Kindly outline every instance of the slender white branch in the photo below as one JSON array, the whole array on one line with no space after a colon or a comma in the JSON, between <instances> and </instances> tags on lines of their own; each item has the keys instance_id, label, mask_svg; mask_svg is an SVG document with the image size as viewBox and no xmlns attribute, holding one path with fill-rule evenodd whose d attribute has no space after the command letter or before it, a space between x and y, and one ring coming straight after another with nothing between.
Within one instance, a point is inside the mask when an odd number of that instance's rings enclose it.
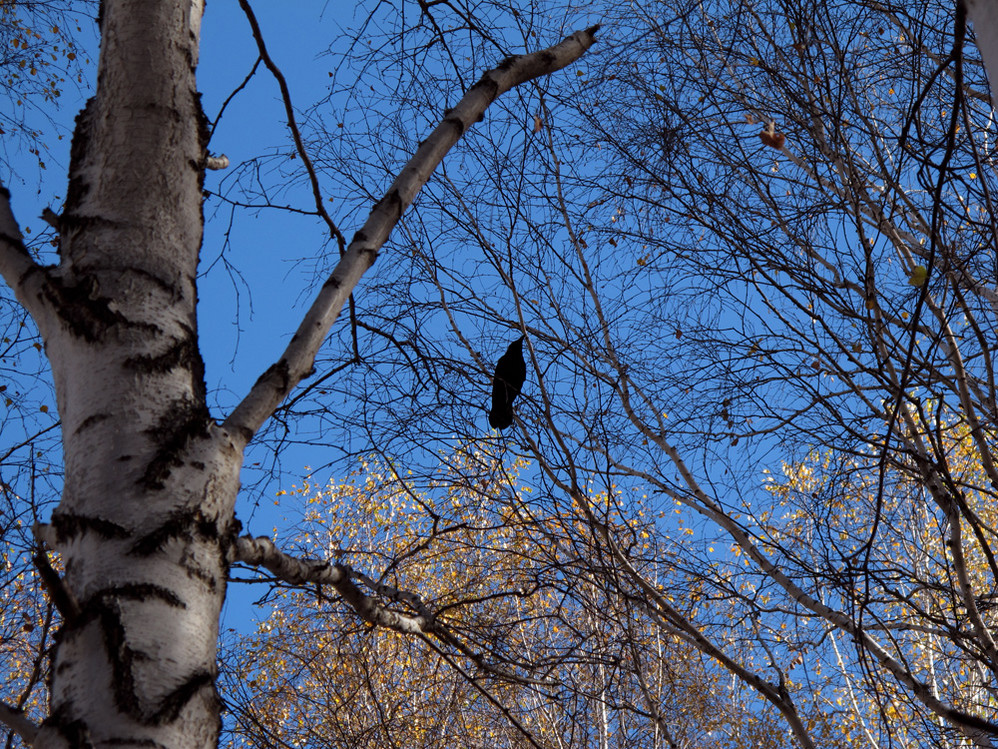
<instances>
[{"instance_id":1,"label":"slender white branch","mask_svg":"<svg viewBox=\"0 0 998 749\"><path fill-rule=\"evenodd\" d=\"M376 203L363 227L356 233L343 256L315 299L281 358L264 372L224 424L236 441L245 444L297 384L311 372L316 354L345 303L362 276L373 264L393 228L446 154L472 125L483 117L486 108L502 94L521 84L559 70L579 59L594 42L598 26L574 33L553 47L530 54L509 58L483 76L464 96L420 146L381 200Z\"/></svg>"},{"instance_id":2,"label":"slender white branch","mask_svg":"<svg viewBox=\"0 0 998 749\"><path fill-rule=\"evenodd\" d=\"M240 562L252 566L265 568L276 577L291 584L317 583L335 585L346 577L344 569L327 561L310 559L298 559L279 550L270 538L245 536L238 538L233 549L233 561Z\"/></svg>"},{"instance_id":3,"label":"slender white branch","mask_svg":"<svg viewBox=\"0 0 998 749\"><path fill-rule=\"evenodd\" d=\"M233 561L265 568L281 580L293 584L317 583L331 585L350 606L366 621L404 633L424 635L435 633L437 628L435 620L429 615L408 616L387 608L373 597L363 593L352 578L357 577L366 580L365 576L356 574L346 565L311 559L299 559L279 550L270 538L245 536L237 539L233 549ZM394 599L410 602L419 598L384 586L385 591L395 593Z\"/></svg>"},{"instance_id":4,"label":"slender white branch","mask_svg":"<svg viewBox=\"0 0 998 749\"><path fill-rule=\"evenodd\" d=\"M40 327L43 321L39 319L42 308L41 296L36 292L43 279L42 268L32 259L28 250L23 241L23 236L15 219L10 203L10 192L0 184L0 274L14 292L18 300L35 320Z\"/></svg>"},{"instance_id":5,"label":"slender white branch","mask_svg":"<svg viewBox=\"0 0 998 749\"><path fill-rule=\"evenodd\" d=\"M311 559L299 559L279 550L270 538L245 536L238 538L232 549L230 561L265 568L281 580L296 585L311 583L331 585L348 605L364 620L374 625L388 628L401 633L423 637L429 642L434 639L449 646L486 672L519 683L550 686L549 680L531 678L499 667L464 642L431 612L418 595L378 582L346 565ZM357 581L373 591L384 600L405 604L419 613L415 616L405 615L389 608L375 597L363 593Z\"/></svg>"}]
</instances>

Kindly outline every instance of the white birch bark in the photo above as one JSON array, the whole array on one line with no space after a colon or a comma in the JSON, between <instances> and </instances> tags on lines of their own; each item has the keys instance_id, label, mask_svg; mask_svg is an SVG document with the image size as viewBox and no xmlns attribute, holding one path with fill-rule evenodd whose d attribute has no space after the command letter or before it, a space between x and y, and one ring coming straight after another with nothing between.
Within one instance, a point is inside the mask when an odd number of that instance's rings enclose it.
<instances>
[{"instance_id":1,"label":"white birch bark","mask_svg":"<svg viewBox=\"0 0 998 749\"><path fill-rule=\"evenodd\" d=\"M241 455L208 416L197 337L195 276L202 230L201 197L205 139L195 77L202 6L200 1L123 0L103 3L97 93L77 119L65 212L60 219L60 262L55 268L32 268L33 290L8 277L38 322L52 368L63 431L65 486L47 537L65 564L64 584L79 610L67 611L52 665L49 717L35 738L34 746L71 746L109 744L202 747L216 743L220 706L215 690L217 625L227 573L221 549L231 534Z\"/></svg>"},{"instance_id":2,"label":"white birch bark","mask_svg":"<svg viewBox=\"0 0 998 749\"><path fill-rule=\"evenodd\" d=\"M197 335L195 278L202 235L201 188L206 161L206 133L195 81L203 0L104 0L97 92L76 120L65 213L55 221L60 235L60 263L46 268L35 263L24 246L6 190L0 189L0 272L38 324L52 368L63 433L65 487L51 524L37 528L38 539L61 555L66 574L57 584L64 622L51 663L50 715L37 732L19 714L0 709L0 719L38 747L127 746L191 749L217 745L221 706L215 688L217 631L230 559L236 558L237 523L234 513L243 449L255 431L308 370L334 319L401 215L447 151L502 91L570 64L593 43L595 29L577 33L552 49L508 60L473 87L424 144L371 215L307 315L283 358L269 369L222 427L208 413ZM371 616L380 615L373 601L361 607ZM259 558L275 564L276 552Z\"/></svg>"}]
</instances>

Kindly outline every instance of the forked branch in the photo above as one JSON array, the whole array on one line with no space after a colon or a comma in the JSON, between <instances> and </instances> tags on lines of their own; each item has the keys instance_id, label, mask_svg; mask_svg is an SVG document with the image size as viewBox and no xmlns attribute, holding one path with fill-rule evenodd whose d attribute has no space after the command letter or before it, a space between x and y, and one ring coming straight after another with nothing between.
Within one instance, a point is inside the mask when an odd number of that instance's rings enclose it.
<instances>
[{"instance_id":1,"label":"forked branch","mask_svg":"<svg viewBox=\"0 0 998 749\"><path fill-rule=\"evenodd\" d=\"M281 581L295 585L330 585L358 616L371 624L418 637L449 659L458 654L468 659L484 672L508 681L549 687L551 683L543 679L536 679L501 667L466 643L447 626L416 594L381 583L345 564L313 559L301 559L283 552L267 537L243 536L236 540L231 553L231 561L266 569ZM403 613L386 605L386 601L407 607L417 613L413 615ZM361 586L371 591L375 595L366 594ZM449 655L441 646L451 649Z\"/></svg>"},{"instance_id":2,"label":"forked branch","mask_svg":"<svg viewBox=\"0 0 998 749\"><path fill-rule=\"evenodd\" d=\"M388 608L374 597L365 594L354 581L354 577L367 581L366 576L356 573L347 565L312 559L299 559L283 552L268 538L244 536L235 541L233 560L252 566L265 568L282 581L295 585L310 583L331 585L340 595L366 622L410 634L428 635L436 629L436 622L429 613L410 616ZM411 606L419 597L391 589L383 591L389 599L402 600ZM417 605L417 610L422 610L422 605Z\"/></svg>"}]
</instances>

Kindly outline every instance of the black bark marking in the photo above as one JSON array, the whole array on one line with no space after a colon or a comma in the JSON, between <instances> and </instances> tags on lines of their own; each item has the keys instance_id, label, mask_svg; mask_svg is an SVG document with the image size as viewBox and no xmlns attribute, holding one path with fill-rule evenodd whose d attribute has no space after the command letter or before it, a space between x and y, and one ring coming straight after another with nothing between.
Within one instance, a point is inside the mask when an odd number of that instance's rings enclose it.
<instances>
[{"instance_id":1,"label":"black bark marking","mask_svg":"<svg viewBox=\"0 0 998 749\"><path fill-rule=\"evenodd\" d=\"M220 528L218 549L219 553L219 561L222 572L222 581L228 579L231 556L230 551L243 531L243 524L233 516ZM213 584L217 584L217 580L212 580Z\"/></svg>"},{"instance_id":2,"label":"black bark marking","mask_svg":"<svg viewBox=\"0 0 998 749\"><path fill-rule=\"evenodd\" d=\"M76 118L73 137L71 143L69 180L63 215L64 219L80 207L90 190L90 186L84 182L80 172L80 168L87 155L89 140L89 132L91 113L96 106L95 98L91 97Z\"/></svg>"},{"instance_id":3,"label":"black bark marking","mask_svg":"<svg viewBox=\"0 0 998 749\"><path fill-rule=\"evenodd\" d=\"M459 136L464 134L465 128L463 121L457 117L447 117L442 121L455 127Z\"/></svg>"},{"instance_id":4,"label":"black bark marking","mask_svg":"<svg viewBox=\"0 0 998 749\"><path fill-rule=\"evenodd\" d=\"M194 166L198 174L198 188L203 191L208 150L211 133L210 123L202 107L202 95L200 91L192 91L194 107L197 114L197 129L200 158ZM195 61L191 59L191 70L195 69ZM203 211L201 211L202 226L203 224Z\"/></svg>"},{"instance_id":5,"label":"black bark marking","mask_svg":"<svg viewBox=\"0 0 998 749\"><path fill-rule=\"evenodd\" d=\"M119 539L128 537L129 533L124 527L111 521L96 517L59 512L52 515L51 524L56 532L57 541L61 544L73 539L86 532L92 532L106 539Z\"/></svg>"},{"instance_id":6,"label":"black bark marking","mask_svg":"<svg viewBox=\"0 0 998 749\"><path fill-rule=\"evenodd\" d=\"M100 341L112 326L128 322L120 313L112 311L109 307L110 298L95 296L94 278L85 276L74 286L66 285L62 280L49 275L42 291L60 318L73 333L90 343Z\"/></svg>"},{"instance_id":7,"label":"black bark marking","mask_svg":"<svg viewBox=\"0 0 998 749\"><path fill-rule=\"evenodd\" d=\"M179 539L189 544L198 542L211 544L219 551L219 559L223 574L227 574L228 549L234 542L241 530L241 523L233 518L230 522L225 523L209 520L199 511L178 511L159 527L136 541L127 553L138 556L148 556L157 552L172 540ZM189 577L199 581L212 591L217 591L219 580L214 571L205 569L193 563L193 558L187 558L181 565Z\"/></svg>"},{"instance_id":8,"label":"black bark marking","mask_svg":"<svg viewBox=\"0 0 998 749\"><path fill-rule=\"evenodd\" d=\"M134 669L138 664L149 661L149 656L130 647L127 642L127 634L121 622L121 610L116 600L108 600L100 606L99 617L105 647L111 664L114 682L113 687L114 700L117 708L143 725L160 725L176 720L185 706L207 686L214 692L214 673L207 669L197 669L182 681L179 686L162 698L157 705L144 710L137 695ZM116 590L107 592L109 596L120 598ZM134 586L152 588L153 586Z\"/></svg>"},{"instance_id":9,"label":"black bark marking","mask_svg":"<svg viewBox=\"0 0 998 749\"><path fill-rule=\"evenodd\" d=\"M123 364L125 368L149 374L158 373L168 373L178 366L190 371L200 369L200 358L197 345L191 336L180 339L173 339L172 344L164 351L157 355L143 355L131 357L125 360Z\"/></svg>"},{"instance_id":10,"label":"black bark marking","mask_svg":"<svg viewBox=\"0 0 998 749\"><path fill-rule=\"evenodd\" d=\"M101 746L113 746L117 745L128 746L136 746L149 747L152 749L170 749L167 746L152 739L145 738L123 737L109 737L101 741Z\"/></svg>"},{"instance_id":11,"label":"black bark marking","mask_svg":"<svg viewBox=\"0 0 998 749\"><path fill-rule=\"evenodd\" d=\"M288 391L290 386L290 369L287 361L282 357L279 361L270 366L258 379L254 387L265 381L274 381L270 384L280 393L285 395Z\"/></svg>"},{"instance_id":12,"label":"black bark marking","mask_svg":"<svg viewBox=\"0 0 998 749\"><path fill-rule=\"evenodd\" d=\"M193 347L191 354L189 367L191 374L191 381L196 401L200 403L205 403L207 399L207 389L205 381L205 365L198 346L198 338L196 330L183 326Z\"/></svg>"},{"instance_id":13,"label":"black bark marking","mask_svg":"<svg viewBox=\"0 0 998 749\"><path fill-rule=\"evenodd\" d=\"M111 418L111 415L107 413L101 413L97 414L92 414L83 420L74 432L74 436L96 424Z\"/></svg>"},{"instance_id":14,"label":"black bark marking","mask_svg":"<svg viewBox=\"0 0 998 749\"><path fill-rule=\"evenodd\" d=\"M207 408L201 399L179 399L166 411L157 424L145 432L159 445L159 449L147 466L140 482L145 489L159 490L163 489L172 469L183 464L181 455L193 439L207 437L211 419Z\"/></svg>"},{"instance_id":15,"label":"black bark marking","mask_svg":"<svg viewBox=\"0 0 998 749\"><path fill-rule=\"evenodd\" d=\"M72 214L65 212L59 216L59 231L61 236L65 236L77 230L99 227L119 228L121 224L99 216L89 216Z\"/></svg>"},{"instance_id":16,"label":"black bark marking","mask_svg":"<svg viewBox=\"0 0 998 749\"><path fill-rule=\"evenodd\" d=\"M210 687L213 693L213 698L217 700L214 687L214 674L206 670L202 670L194 673L183 683L163 698L157 711L152 717L156 723L171 722L177 719L184 707L206 687Z\"/></svg>"},{"instance_id":17,"label":"black bark marking","mask_svg":"<svg viewBox=\"0 0 998 749\"><path fill-rule=\"evenodd\" d=\"M93 607L94 611L98 615L102 613L102 609L107 607L110 601L126 600L145 601L152 599L157 599L172 607L185 610L187 607L183 600L168 588L150 583L126 583L95 591L83 607L84 612Z\"/></svg>"},{"instance_id":18,"label":"black bark marking","mask_svg":"<svg viewBox=\"0 0 998 749\"><path fill-rule=\"evenodd\" d=\"M216 524L205 517L200 510L181 509L173 513L158 527L135 542L129 550L129 554L140 556L148 556L160 550L172 539L182 538L192 542L196 539L211 540L217 540L220 536Z\"/></svg>"},{"instance_id":19,"label":"black bark marking","mask_svg":"<svg viewBox=\"0 0 998 749\"><path fill-rule=\"evenodd\" d=\"M184 325L183 327L188 339L191 343L192 348L189 366L191 374L191 385L194 389L194 398L199 403L203 403L207 401L208 397L208 387L204 381L204 359L201 358L201 350L198 346L198 336L197 331Z\"/></svg>"},{"instance_id":20,"label":"black bark marking","mask_svg":"<svg viewBox=\"0 0 998 749\"><path fill-rule=\"evenodd\" d=\"M241 521L232 516L220 536L220 540L225 553L236 541L242 532L243 528ZM228 558L227 552L223 558Z\"/></svg>"},{"instance_id":21,"label":"black bark marking","mask_svg":"<svg viewBox=\"0 0 998 749\"><path fill-rule=\"evenodd\" d=\"M143 279L150 281L161 290L171 295L174 301L184 298L182 294L174 285L146 269L139 267L131 266L122 270L122 272L137 276Z\"/></svg>"},{"instance_id":22,"label":"black bark marking","mask_svg":"<svg viewBox=\"0 0 998 749\"><path fill-rule=\"evenodd\" d=\"M188 564L184 564L184 568L189 578L200 581L204 585L206 589L213 593L217 591L218 587L218 580L216 576L209 571Z\"/></svg>"},{"instance_id":23,"label":"black bark marking","mask_svg":"<svg viewBox=\"0 0 998 749\"><path fill-rule=\"evenodd\" d=\"M469 91L479 88L487 89L486 95L490 103L496 99L498 95L498 84L489 75L485 75L474 84Z\"/></svg>"},{"instance_id":24,"label":"black bark marking","mask_svg":"<svg viewBox=\"0 0 998 749\"><path fill-rule=\"evenodd\" d=\"M117 613L119 600L147 601L151 599L157 599L174 608L183 610L187 608L185 603L172 591L164 587L146 583L133 583L97 590L80 607L79 616L72 622L66 621L58 634L61 641L80 631L88 625L96 621L100 623L104 632L104 622L111 607Z\"/></svg>"},{"instance_id":25,"label":"black bark marking","mask_svg":"<svg viewBox=\"0 0 998 749\"><path fill-rule=\"evenodd\" d=\"M133 717L138 717L141 711L135 693L134 677L132 667L136 656L127 644L125 631L121 621L121 612L116 602L101 602L96 608L105 648L110 660L113 674L113 694L115 703L118 709Z\"/></svg>"},{"instance_id":26,"label":"black bark marking","mask_svg":"<svg viewBox=\"0 0 998 749\"><path fill-rule=\"evenodd\" d=\"M385 200L390 202L395 214L394 219L396 222L401 219L401 217L404 211L403 201L398 190L394 190L386 196Z\"/></svg>"}]
</instances>

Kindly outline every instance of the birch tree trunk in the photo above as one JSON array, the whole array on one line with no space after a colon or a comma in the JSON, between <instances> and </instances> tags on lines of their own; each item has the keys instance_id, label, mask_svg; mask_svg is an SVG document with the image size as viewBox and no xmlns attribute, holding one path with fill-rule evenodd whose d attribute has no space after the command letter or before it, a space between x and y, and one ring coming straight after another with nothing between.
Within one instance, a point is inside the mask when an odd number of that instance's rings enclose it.
<instances>
[{"instance_id":1,"label":"birch tree trunk","mask_svg":"<svg viewBox=\"0 0 998 749\"><path fill-rule=\"evenodd\" d=\"M188 747L214 746L219 725L219 702L215 692L217 624L226 586L225 550L235 531L233 512L242 453L208 415L197 333L195 279L203 226L201 200L206 134L195 81L202 2L128 0L103 3L97 93L77 119L65 212L59 221L61 263L51 270L36 269L19 295L38 322L52 367L62 422L65 463L65 491L46 537L64 561L64 626L52 666L51 714L35 742L36 746L104 744Z\"/></svg>"},{"instance_id":2,"label":"birch tree trunk","mask_svg":"<svg viewBox=\"0 0 998 749\"><path fill-rule=\"evenodd\" d=\"M38 728L9 706L0 704L0 719L34 747L125 746L187 748L216 746L220 724L220 701L216 693L216 641L229 563L235 559L267 566L294 583L324 575L363 617L392 627L397 623L369 597L327 564L304 564L250 539L236 543L239 525L234 512L244 447L265 419L312 368L316 354L343 305L415 195L447 152L497 97L514 86L562 68L580 57L595 40L595 28L576 33L552 48L506 60L475 84L425 141L354 238L279 361L270 366L222 425L213 420L207 409L203 362L198 347L196 273L202 237L202 183L207 160L207 132L195 80L203 0L105 0L101 6L97 92L77 118L64 214L47 216L60 235L58 264L44 267L33 260L14 219L8 191L0 186L0 272L38 325L52 369L63 430L65 490L50 523L35 528L40 543L59 553L66 572L56 575L43 548L35 557L64 622L51 663L50 717ZM426 618L400 624L425 634L434 625ZM253 19L254 34L263 52L263 39Z\"/></svg>"}]
</instances>

